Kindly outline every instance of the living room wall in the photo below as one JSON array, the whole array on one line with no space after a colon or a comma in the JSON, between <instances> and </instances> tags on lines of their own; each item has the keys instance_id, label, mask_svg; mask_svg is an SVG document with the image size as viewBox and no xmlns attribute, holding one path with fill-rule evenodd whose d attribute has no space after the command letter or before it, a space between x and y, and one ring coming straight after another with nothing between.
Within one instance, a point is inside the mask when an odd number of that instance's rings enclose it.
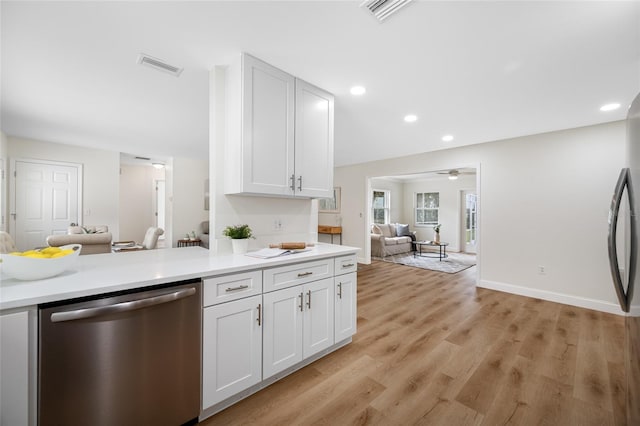
<instances>
[{"instance_id":1,"label":"living room wall","mask_svg":"<svg viewBox=\"0 0 640 426\"><path fill-rule=\"evenodd\" d=\"M476 190L476 179L474 174L473 176L461 176L456 180L450 180L445 176L434 177L423 180L408 181L403 185L404 197L404 211L403 222L411 224L411 228L416 230L416 236L418 240L430 240L434 239L432 226L415 226L414 203L415 194L421 192L438 192L440 204L439 209L439 222L442 226L440 231L441 241L449 243L448 251L461 251L460 246L461 237L460 230L462 221L461 208L461 190Z\"/></svg>"},{"instance_id":2,"label":"living room wall","mask_svg":"<svg viewBox=\"0 0 640 426\"><path fill-rule=\"evenodd\" d=\"M82 223L86 225L108 225L115 239L119 236L118 218L119 200L118 191L120 156L118 152L88 148L49 142L32 140L8 136L8 159L28 158L52 161L66 162L83 164L83 218ZM10 234L14 231L10 225Z\"/></svg>"},{"instance_id":3,"label":"living room wall","mask_svg":"<svg viewBox=\"0 0 640 426\"><path fill-rule=\"evenodd\" d=\"M35 158L45 160L80 163L84 165L83 196L83 209L92 213L84 218L84 224L107 224L112 232L114 240L120 240L119 229L119 209L120 153L114 151L94 149L43 141L37 141L8 136L7 158ZM207 217L203 204L204 191L201 187L208 175L208 159L191 159L178 157L169 161L166 168L167 206L166 219L168 224L165 236L168 242L167 247L175 246L172 229L176 229L178 238L191 230Z\"/></svg>"},{"instance_id":4,"label":"living room wall","mask_svg":"<svg viewBox=\"0 0 640 426\"><path fill-rule=\"evenodd\" d=\"M609 273L606 242L608 209L613 188L624 161L625 122L614 122L599 125L510 139L392 159L340 167L335 169L335 185L342 187L343 244L362 248L360 261L369 263L369 235L366 222L367 179L377 176L387 176L478 165L480 180L480 221L478 269L480 286L618 313L619 309ZM546 274L538 273L538 266L545 266Z\"/></svg>"}]
</instances>

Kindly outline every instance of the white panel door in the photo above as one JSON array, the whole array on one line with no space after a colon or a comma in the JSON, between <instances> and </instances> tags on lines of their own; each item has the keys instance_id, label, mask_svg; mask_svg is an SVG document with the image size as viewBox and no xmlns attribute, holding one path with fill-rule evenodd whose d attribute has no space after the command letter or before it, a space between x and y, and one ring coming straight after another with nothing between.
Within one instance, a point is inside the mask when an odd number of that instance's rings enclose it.
<instances>
[{"instance_id":1,"label":"white panel door","mask_svg":"<svg viewBox=\"0 0 640 426\"><path fill-rule=\"evenodd\" d=\"M303 322L304 326L303 331L303 357L306 358L316 353L333 345L334 341L334 280L332 277L304 285L304 292L305 306Z\"/></svg>"},{"instance_id":2,"label":"white panel door","mask_svg":"<svg viewBox=\"0 0 640 426\"><path fill-rule=\"evenodd\" d=\"M331 198L333 194L333 165L334 161L333 138L334 97L329 93L301 80L296 79L295 152L296 195L314 197Z\"/></svg>"},{"instance_id":3,"label":"white panel door","mask_svg":"<svg viewBox=\"0 0 640 426\"><path fill-rule=\"evenodd\" d=\"M264 308L263 354L263 380L268 378L281 371L303 360L302 339L303 327L302 323L303 315L303 286L297 286L263 294Z\"/></svg>"},{"instance_id":4,"label":"white panel door","mask_svg":"<svg viewBox=\"0 0 640 426\"><path fill-rule=\"evenodd\" d=\"M221 401L256 384L261 381L262 328L261 295L212 306L204 309L203 314L203 391L202 398L203 410Z\"/></svg>"},{"instance_id":5,"label":"white panel door","mask_svg":"<svg viewBox=\"0 0 640 426\"><path fill-rule=\"evenodd\" d=\"M242 120L243 162L243 191L279 195L293 195L291 188L291 177L294 172L294 120L295 78L287 73L248 55L243 55L243 116Z\"/></svg>"},{"instance_id":6,"label":"white panel door","mask_svg":"<svg viewBox=\"0 0 640 426\"><path fill-rule=\"evenodd\" d=\"M351 336L356 333L357 309L357 273L353 272L335 277L335 342L339 342Z\"/></svg>"},{"instance_id":7,"label":"white panel door","mask_svg":"<svg viewBox=\"0 0 640 426\"><path fill-rule=\"evenodd\" d=\"M79 183L81 179L81 165L64 165L49 163L42 163L35 161L15 161L15 239L18 250L24 250L36 247L46 246L46 237L55 234L66 234L68 226L72 223L79 223L80 213L80 198Z\"/></svg>"}]
</instances>

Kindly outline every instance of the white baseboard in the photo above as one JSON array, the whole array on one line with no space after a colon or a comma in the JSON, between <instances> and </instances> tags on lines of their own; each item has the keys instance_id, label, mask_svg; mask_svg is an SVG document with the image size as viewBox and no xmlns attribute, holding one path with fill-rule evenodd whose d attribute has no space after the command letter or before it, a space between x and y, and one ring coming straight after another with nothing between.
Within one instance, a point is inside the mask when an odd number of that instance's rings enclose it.
<instances>
[{"instance_id":1,"label":"white baseboard","mask_svg":"<svg viewBox=\"0 0 640 426\"><path fill-rule=\"evenodd\" d=\"M633 316L640 316L640 306L633 306L629 314L624 313L618 304L574 296L564 294L503 283L485 280L479 280L477 286L479 287L545 300L599 311L624 316L628 315Z\"/></svg>"}]
</instances>

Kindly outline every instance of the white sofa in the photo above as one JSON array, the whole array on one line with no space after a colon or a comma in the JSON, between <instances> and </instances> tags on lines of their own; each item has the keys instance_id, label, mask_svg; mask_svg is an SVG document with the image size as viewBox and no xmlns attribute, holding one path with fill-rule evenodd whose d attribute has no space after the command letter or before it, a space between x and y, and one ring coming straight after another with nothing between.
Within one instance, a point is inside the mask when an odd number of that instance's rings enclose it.
<instances>
[{"instance_id":1,"label":"white sofa","mask_svg":"<svg viewBox=\"0 0 640 426\"><path fill-rule=\"evenodd\" d=\"M400 224L394 223L392 224L374 224L371 228L371 256L383 258L390 255L414 251L412 242L415 241L415 231L409 231L409 226L405 224Z\"/></svg>"}]
</instances>

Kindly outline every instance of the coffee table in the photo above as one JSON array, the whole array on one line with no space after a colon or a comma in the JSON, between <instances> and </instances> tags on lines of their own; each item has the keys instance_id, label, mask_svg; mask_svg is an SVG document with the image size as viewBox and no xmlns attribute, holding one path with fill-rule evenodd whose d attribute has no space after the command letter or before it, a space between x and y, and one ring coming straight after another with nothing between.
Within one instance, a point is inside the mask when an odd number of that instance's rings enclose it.
<instances>
[{"instance_id":1,"label":"coffee table","mask_svg":"<svg viewBox=\"0 0 640 426\"><path fill-rule=\"evenodd\" d=\"M440 262L443 258L447 258L448 256L446 252L446 247L450 244L446 242L442 242L438 243L433 241L415 241L416 249L414 252L414 257L418 256L425 257L439 258ZM423 246L432 247L438 247L438 251L437 255L429 255L425 253L436 253L434 252L426 252L423 254Z\"/></svg>"}]
</instances>

